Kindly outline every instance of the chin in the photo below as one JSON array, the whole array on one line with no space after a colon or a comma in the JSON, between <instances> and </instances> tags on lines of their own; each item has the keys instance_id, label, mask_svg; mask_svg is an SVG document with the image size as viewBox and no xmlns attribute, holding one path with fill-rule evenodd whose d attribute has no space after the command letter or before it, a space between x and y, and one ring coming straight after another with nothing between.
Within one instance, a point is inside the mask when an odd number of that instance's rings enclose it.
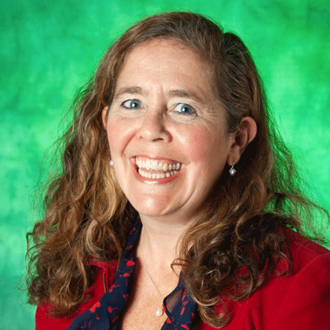
<instances>
[{"instance_id":1,"label":"chin","mask_svg":"<svg viewBox=\"0 0 330 330\"><path fill-rule=\"evenodd\" d=\"M175 207L171 207L170 205L170 201L166 198L158 196L160 197L156 198L151 198L135 200L136 201L132 200L131 203L136 210L140 215L141 216L157 217L169 215L175 211Z\"/></svg>"}]
</instances>

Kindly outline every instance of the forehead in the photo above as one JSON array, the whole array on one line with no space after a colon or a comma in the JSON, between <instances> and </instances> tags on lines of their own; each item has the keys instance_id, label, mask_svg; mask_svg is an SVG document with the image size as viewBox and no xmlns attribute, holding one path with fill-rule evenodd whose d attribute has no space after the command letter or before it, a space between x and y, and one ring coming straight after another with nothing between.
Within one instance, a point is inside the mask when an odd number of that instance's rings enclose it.
<instances>
[{"instance_id":1,"label":"forehead","mask_svg":"<svg viewBox=\"0 0 330 330\"><path fill-rule=\"evenodd\" d=\"M130 50L126 56L125 62L131 58L139 56L139 54L144 54L145 52L158 50L161 52L163 52L165 48L168 52L186 54L189 60L193 60L197 61L202 62L207 65L206 61L202 57L199 52L192 47L182 41L178 39L164 38L158 38L154 39L148 40L137 45Z\"/></svg>"},{"instance_id":2,"label":"forehead","mask_svg":"<svg viewBox=\"0 0 330 330\"><path fill-rule=\"evenodd\" d=\"M150 76L155 80L158 78L164 80L164 84L168 80L174 81L184 77L192 85L198 85L204 89L213 90L212 85L212 69L208 61L202 58L201 54L181 41L173 39L154 39L156 40L147 41L133 48L126 56L118 75L117 86L124 82L126 83L130 81L133 83L134 79L145 80Z\"/></svg>"}]
</instances>

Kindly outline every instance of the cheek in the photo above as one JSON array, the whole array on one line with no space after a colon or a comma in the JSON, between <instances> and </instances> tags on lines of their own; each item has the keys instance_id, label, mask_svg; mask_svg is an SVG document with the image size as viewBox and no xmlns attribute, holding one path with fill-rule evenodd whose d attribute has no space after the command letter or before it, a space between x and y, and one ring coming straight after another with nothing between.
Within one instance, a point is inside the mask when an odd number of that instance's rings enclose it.
<instances>
[{"instance_id":1,"label":"cheek","mask_svg":"<svg viewBox=\"0 0 330 330\"><path fill-rule=\"evenodd\" d=\"M116 145L116 137L118 137L119 130L118 126L113 124L112 121L109 120L107 126L107 135L110 147L110 149L114 146Z\"/></svg>"},{"instance_id":2,"label":"cheek","mask_svg":"<svg viewBox=\"0 0 330 330\"><path fill-rule=\"evenodd\" d=\"M189 157L191 161L199 162L204 164L208 167L214 167L217 162L223 163L223 160L227 158L228 150L228 141L222 131L218 130L209 130L200 128L196 128L185 133L181 135L184 148L189 153Z\"/></svg>"},{"instance_id":3,"label":"cheek","mask_svg":"<svg viewBox=\"0 0 330 330\"><path fill-rule=\"evenodd\" d=\"M114 119L110 117L109 118L107 125L107 134L111 153L118 152L122 151L125 147L125 146L128 142L130 133L130 129L122 120Z\"/></svg>"}]
</instances>

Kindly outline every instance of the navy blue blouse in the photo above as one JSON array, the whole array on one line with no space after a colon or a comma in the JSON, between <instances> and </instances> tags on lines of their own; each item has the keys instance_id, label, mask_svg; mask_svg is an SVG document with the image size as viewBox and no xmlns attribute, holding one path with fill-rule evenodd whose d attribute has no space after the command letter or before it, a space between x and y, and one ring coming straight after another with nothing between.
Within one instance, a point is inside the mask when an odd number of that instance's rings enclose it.
<instances>
[{"instance_id":1,"label":"navy blue blouse","mask_svg":"<svg viewBox=\"0 0 330 330\"><path fill-rule=\"evenodd\" d=\"M111 287L92 308L80 315L75 319L67 330L87 329L100 330L115 330L119 329L121 317L132 290L133 282L133 273L136 262L135 251L141 232L142 224L139 219L131 230L128 240L127 246L122 256L114 283ZM196 303L192 301L180 279L177 287L163 300L163 307L167 315L167 318L161 330L183 329L188 330L192 328L192 324L196 310Z\"/></svg>"}]
</instances>

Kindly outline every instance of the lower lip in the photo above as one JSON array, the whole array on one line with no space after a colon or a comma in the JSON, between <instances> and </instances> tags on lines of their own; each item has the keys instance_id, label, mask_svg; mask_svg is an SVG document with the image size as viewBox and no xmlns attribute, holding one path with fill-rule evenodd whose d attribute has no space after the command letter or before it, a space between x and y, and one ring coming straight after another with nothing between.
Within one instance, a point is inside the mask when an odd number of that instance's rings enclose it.
<instances>
[{"instance_id":1,"label":"lower lip","mask_svg":"<svg viewBox=\"0 0 330 330\"><path fill-rule=\"evenodd\" d=\"M133 169L133 173L136 179L140 182L150 184L165 184L171 182L180 176L182 169L175 174L174 174L169 177L162 178L158 179L146 178L139 175L138 170L138 166L137 168L136 164L132 164Z\"/></svg>"}]
</instances>

